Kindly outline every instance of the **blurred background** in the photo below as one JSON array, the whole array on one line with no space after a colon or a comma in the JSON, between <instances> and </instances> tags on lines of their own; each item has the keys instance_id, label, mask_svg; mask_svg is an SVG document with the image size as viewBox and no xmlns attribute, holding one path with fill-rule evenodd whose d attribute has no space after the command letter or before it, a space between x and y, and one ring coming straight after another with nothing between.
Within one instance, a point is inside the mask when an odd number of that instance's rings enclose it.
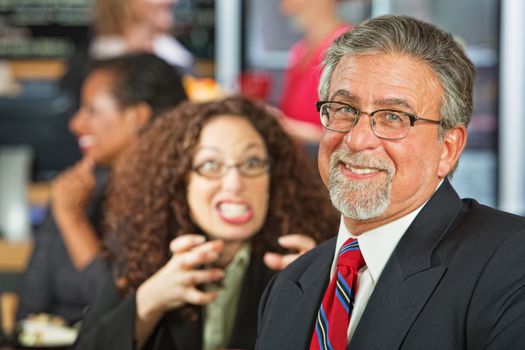
<instances>
[{"instance_id":1,"label":"blurred background","mask_svg":"<svg viewBox=\"0 0 525 350\"><path fill-rule=\"evenodd\" d=\"M0 293L16 291L19 275L24 269L30 250L31 231L41 223L48 200L49 182L59 172L80 159L78 144L66 126L78 105L75 93L62 89L60 84L74 56L89 43L93 35L93 9L91 0L0 0ZM406 14L434 23L452 33L465 45L467 53L476 65L475 103L468 144L452 181L462 197L474 197L480 202L519 214L525 214L525 163L523 154L525 150L525 45L524 32L525 2L518 0L340 0L338 4L338 16L354 24L371 17L386 14ZM204 99L226 94L241 93L279 105L283 82L283 73L288 63L290 48L302 35L300 28L280 11L280 0L178 0L173 7L174 24L169 34L175 38L193 55L194 63L186 72L186 87L192 99Z\"/></svg>"}]
</instances>

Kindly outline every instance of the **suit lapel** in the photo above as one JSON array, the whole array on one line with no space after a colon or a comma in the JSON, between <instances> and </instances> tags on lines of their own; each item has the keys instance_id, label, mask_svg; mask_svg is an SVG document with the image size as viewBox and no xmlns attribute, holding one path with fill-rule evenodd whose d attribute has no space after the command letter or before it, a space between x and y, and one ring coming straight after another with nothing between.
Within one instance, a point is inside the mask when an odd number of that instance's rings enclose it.
<instances>
[{"instance_id":1,"label":"suit lapel","mask_svg":"<svg viewBox=\"0 0 525 350\"><path fill-rule=\"evenodd\" d=\"M284 341L281 347L286 348L303 349L309 346L318 309L329 280L329 274L335 247L336 240L334 238L319 246L317 252L319 252L316 257L310 260L304 272L297 277L297 279L291 278L283 280L281 287L277 292L279 294L278 303L275 307L278 311L280 320L279 324L272 325L272 331L267 334L276 335L276 339L283 339Z\"/></svg>"},{"instance_id":2,"label":"suit lapel","mask_svg":"<svg viewBox=\"0 0 525 350\"><path fill-rule=\"evenodd\" d=\"M443 184L418 215L398 244L385 267L377 284L371 296L349 346L351 350L366 349L396 349L400 347L410 328L438 285L447 268L438 261L437 256L433 253L461 208L461 201L446 179Z\"/></svg>"},{"instance_id":3,"label":"suit lapel","mask_svg":"<svg viewBox=\"0 0 525 350\"><path fill-rule=\"evenodd\" d=\"M435 267L415 274L404 281L398 261L391 258L367 305L350 344L349 348L353 350L364 349L398 349L415 319L438 284L446 269L442 266Z\"/></svg>"}]
</instances>

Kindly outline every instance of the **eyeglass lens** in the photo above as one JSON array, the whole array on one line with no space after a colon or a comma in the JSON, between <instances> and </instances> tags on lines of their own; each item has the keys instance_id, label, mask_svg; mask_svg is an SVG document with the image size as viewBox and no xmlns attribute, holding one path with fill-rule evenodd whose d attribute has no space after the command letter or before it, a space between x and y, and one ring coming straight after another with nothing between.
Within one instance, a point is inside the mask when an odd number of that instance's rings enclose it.
<instances>
[{"instance_id":1,"label":"eyeglass lens","mask_svg":"<svg viewBox=\"0 0 525 350\"><path fill-rule=\"evenodd\" d=\"M212 178L216 178L224 176L230 168L237 168L242 175L250 177L255 176L261 175L269 170L269 161L266 159L261 159L257 157L252 157L242 162L228 165L220 161L210 160L198 165L194 167L194 170L201 175Z\"/></svg>"},{"instance_id":2,"label":"eyeglass lens","mask_svg":"<svg viewBox=\"0 0 525 350\"><path fill-rule=\"evenodd\" d=\"M371 119L370 124L375 135L381 138L392 139L400 139L407 135L410 128L410 118L401 112L389 110L379 110L369 114ZM327 128L334 131L347 132L351 131L360 118L362 113L356 109L345 104L333 103L326 103L321 106L320 111L322 125Z\"/></svg>"}]
</instances>

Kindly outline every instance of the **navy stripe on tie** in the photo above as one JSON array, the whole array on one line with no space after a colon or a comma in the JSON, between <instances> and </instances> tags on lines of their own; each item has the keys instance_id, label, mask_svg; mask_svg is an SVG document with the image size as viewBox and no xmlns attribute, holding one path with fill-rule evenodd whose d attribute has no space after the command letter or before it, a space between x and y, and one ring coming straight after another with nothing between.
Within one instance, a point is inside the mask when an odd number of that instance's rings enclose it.
<instances>
[{"instance_id":1,"label":"navy stripe on tie","mask_svg":"<svg viewBox=\"0 0 525 350\"><path fill-rule=\"evenodd\" d=\"M341 304L345 310L347 314L350 312L350 301L351 303L350 296L351 290L346 283L340 273L338 273L336 285L336 295Z\"/></svg>"},{"instance_id":2,"label":"navy stripe on tie","mask_svg":"<svg viewBox=\"0 0 525 350\"><path fill-rule=\"evenodd\" d=\"M328 323L323 306L321 305L318 315L316 326L316 331L320 348L324 350L333 350L333 349L328 338Z\"/></svg>"},{"instance_id":3,"label":"navy stripe on tie","mask_svg":"<svg viewBox=\"0 0 525 350\"><path fill-rule=\"evenodd\" d=\"M350 314L353 309L354 303L354 295L352 289L351 289L339 271L338 273L336 285L336 295L346 312Z\"/></svg>"},{"instance_id":4,"label":"navy stripe on tie","mask_svg":"<svg viewBox=\"0 0 525 350\"><path fill-rule=\"evenodd\" d=\"M358 241L356 240L342 246L339 253L339 256L350 250L358 250L359 248Z\"/></svg>"}]
</instances>

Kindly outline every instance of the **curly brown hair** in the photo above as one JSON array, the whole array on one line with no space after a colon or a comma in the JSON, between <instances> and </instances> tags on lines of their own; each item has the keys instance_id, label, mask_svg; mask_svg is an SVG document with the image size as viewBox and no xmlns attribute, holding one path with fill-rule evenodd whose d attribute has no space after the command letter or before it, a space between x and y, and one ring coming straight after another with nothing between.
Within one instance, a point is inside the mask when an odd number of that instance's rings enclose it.
<instances>
[{"instance_id":1,"label":"curly brown hair","mask_svg":"<svg viewBox=\"0 0 525 350\"><path fill-rule=\"evenodd\" d=\"M277 238L284 234L299 233L311 236L319 243L335 234L340 217L332 207L326 190L310 163L282 128L271 109L262 103L239 97L231 97L223 100L205 103L186 102L157 119L141 136L139 140L124 157L125 161L118 164L112 174L107 202L106 219L109 234L105 235L105 243L114 267L118 287L124 295L133 291L167 262L170 257L169 244L174 238L189 233L205 233L191 220L187 198L187 181L192 168L193 157L199 142L200 133L208 121L219 115L235 115L247 119L261 135L265 141L272 164L270 171L270 192L267 218L262 228L252 239L252 253L261 255L265 252L278 250Z\"/></svg>"}]
</instances>

